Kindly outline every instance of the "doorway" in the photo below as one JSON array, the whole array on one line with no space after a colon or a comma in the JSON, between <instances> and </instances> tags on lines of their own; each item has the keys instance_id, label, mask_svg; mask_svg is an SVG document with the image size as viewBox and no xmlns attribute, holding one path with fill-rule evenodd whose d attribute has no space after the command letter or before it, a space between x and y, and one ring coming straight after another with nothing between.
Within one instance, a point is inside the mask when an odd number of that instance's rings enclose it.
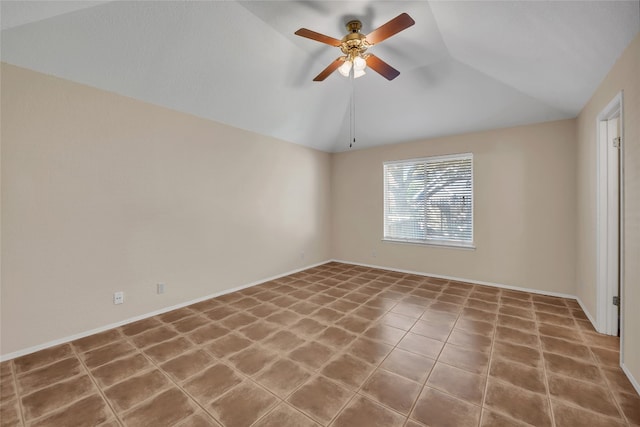
<instances>
[{"instance_id":1,"label":"doorway","mask_svg":"<svg viewBox=\"0 0 640 427\"><path fill-rule=\"evenodd\" d=\"M623 260L622 251L622 219L621 215L623 199L622 195L623 149L623 99L621 91L598 116L597 121L597 280L597 330L608 335L620 336L622 313L622 264Z\"/></svg>"}]
</instances>

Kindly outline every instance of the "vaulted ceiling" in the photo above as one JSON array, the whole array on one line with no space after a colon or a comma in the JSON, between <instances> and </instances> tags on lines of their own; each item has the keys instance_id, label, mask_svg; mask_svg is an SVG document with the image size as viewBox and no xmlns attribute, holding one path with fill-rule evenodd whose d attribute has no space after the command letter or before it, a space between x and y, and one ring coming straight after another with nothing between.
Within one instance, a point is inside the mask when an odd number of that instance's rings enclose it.
<instances>
[{"instance_id":1,"label":"vaulted ceiling","mask_svg":"<svg viewBox=\"0 0 640 427\"><path fill-rule=\"evenodd\" d=\"M468 1L47 1L1 1L1 61L281 139L327 151L343 151L349 148L349 103L353 83L355 92L356 148L360 148L480 130L575 117L627 45L640 30L640 1ZM346 32L344 24L352 18L361 19L365 34L403 12L410 14L417 24L369 50L402 72L393 82L371 71L354 82L335 73L323 82L311 82L314 76L341 54L338 49L293 35L302 26L340 39Z\"/></svg>"}]
</instances>

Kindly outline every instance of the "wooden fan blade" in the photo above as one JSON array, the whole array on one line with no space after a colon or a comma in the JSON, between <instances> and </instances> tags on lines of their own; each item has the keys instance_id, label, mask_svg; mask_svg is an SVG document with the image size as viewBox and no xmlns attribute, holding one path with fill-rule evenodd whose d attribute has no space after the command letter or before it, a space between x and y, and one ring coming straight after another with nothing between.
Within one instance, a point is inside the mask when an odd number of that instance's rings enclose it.
<instances>
[{"instance_id":1,"label":"wooden fan blade","mask_svg":"<svg viewBox=\"0 0 640 427\"><path fill-rule=\"evenodd\" d=\"M388 80L392 80L398 76L400 72L385 62L374 55L370 54L366 59L367 65L369 67L384 77Z\"/></svg>"},{"instance_id":2,"label":"wooden fan blade","mask_svg":"<svg viewBox=\"0 0 640 427\"><path fill-rule=\"evenodd\" d=\"M334 61L319 74L312 80L315 81L323 81L338 68L341 66L344 61L344 57L339 57Z\"/></svg>"},{"instance_id":3,"label":"wooden fan blade","mask_svg":"<svg viewBox=\"0 0 640 427\"><path fill-rule=\"evenodd\" d=\"M377 44L386 39L415 24L415 22L407 13L402 13L396 17L369 33L366 37L367 42L371 45Z\"/></svg>"},{"instance_id":4,"label":"wooden fan blade","mask_svg":"<svg viewBox=\"0 0 640 427\"><path fill-rule=\"evenodd\" d=\"M294 33L296 35L314 40L323 43L336 47L341 46L341 41L332 37L321 34L305 28L301 28Z\"/></svg>"}]
</instances>

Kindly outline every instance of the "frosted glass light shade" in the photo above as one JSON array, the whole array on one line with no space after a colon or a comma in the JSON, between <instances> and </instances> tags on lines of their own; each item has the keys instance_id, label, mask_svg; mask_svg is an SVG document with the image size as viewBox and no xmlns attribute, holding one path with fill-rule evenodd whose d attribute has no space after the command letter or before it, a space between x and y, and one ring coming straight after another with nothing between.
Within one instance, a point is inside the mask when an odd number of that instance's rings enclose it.
<instances>
[{"instance_id":1,"label":"frosted glass light shade","mask_svg":"<svg viewBox=\"0 0 640 427\"><path fill-rule=\"evenodd\" d=\"M359 56L353 59L353 66L354 70L364 70L366 66L366 60L363 58Z\"/></svg>"},{"instance_id":2,"label":"frosted glass light shade","mask_svg":"<svg viewBox=\"0 0 640 427\"><path fill-rule=\"evenodd\" d=\"M338 70L342 76L348 77L351 69L352 65L351 61L344 61L344 62L338 69Z\"/></svg>"}]
</instances>

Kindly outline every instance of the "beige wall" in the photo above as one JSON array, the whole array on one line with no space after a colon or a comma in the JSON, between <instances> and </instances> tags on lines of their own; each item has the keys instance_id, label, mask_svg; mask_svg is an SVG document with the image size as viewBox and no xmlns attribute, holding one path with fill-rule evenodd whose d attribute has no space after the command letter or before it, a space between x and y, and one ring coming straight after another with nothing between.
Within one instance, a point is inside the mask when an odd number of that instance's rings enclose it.
<instances>
[{"instance_id":1,"label":"beige wall","mask_svg":"<svg viewBox=\"0 0 640 427\"><path fill-rule=\"evenodd\" d=\"M323 261L329 259L330 155L320 152L12 66L2 64L2 233L1 351L3 355L211 294ZM116 306L112 302L113 291L125 291L125 304ZM166 282L166 294L156 295L156 282Z\"/></svg>"},{"instance_id":2,"label":"beige wall","mask_svg":"<svg viewBox=\"0 0 640 427\"><path fill-rule=\"evenodd\" d=\"M332 161L332 253L334 258L355 262L560 293L573 294L575 279L574 241L575 237L575 120L565 120L534 125L482 132L334 154ZM475 250L468 250L382 242L383 222L383 187L382 164L386 161L465 152L472 152L474 156L474 229Z\"/></svg>"},{"instance_id":3,"label":"beige wall","mask_svg":"<svg viewBox=\"0 0 640 427\"><path fill-rule=\"evenodd\" d=\"M623 215L624 229L624 268L622 272L624 286L623 313L624 318L623 355L625 365L636 380L640 381L640 310L640 220L640 33L626 49L584 108L578 117L578 162L577 167L578 181L577 262L577 294L595 318L596 311L596 151L597 145L596 124L597 116L620 91L624 91L623 99L624 143L623 159L624 171L624 205Z\"/></svg>"}]
</instances>

